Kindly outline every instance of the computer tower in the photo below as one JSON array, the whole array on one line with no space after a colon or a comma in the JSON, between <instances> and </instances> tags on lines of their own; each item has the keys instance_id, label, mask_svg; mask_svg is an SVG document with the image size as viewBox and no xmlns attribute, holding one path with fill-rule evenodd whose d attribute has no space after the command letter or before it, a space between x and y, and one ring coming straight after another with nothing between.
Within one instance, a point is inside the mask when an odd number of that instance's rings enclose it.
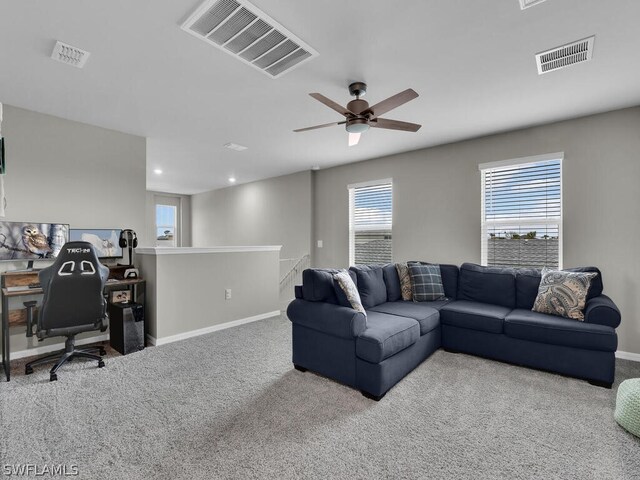
<instances>
[{"instance_id":1,"label":"computer tower","mask_svg":"<svg viewBox=\"0 0 640 480\"><path fill-rule=\"evenodd\" d=\"M141 350L145 348L144 307L142 304L132 303L129 302L125 303L109 303L109 319L110 341L111 347L124 355Z\"/></svg>"}]
</instances>

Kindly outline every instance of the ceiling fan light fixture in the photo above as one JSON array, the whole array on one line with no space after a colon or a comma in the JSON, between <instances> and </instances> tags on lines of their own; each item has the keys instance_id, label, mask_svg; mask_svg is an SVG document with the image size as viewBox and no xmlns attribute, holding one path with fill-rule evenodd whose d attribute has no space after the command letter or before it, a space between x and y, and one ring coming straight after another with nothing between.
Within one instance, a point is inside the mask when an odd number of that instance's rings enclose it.
<instances>
[{"instance_id":1,"label":"ceiling fan light fixture","mask_svg":"<svg viewBox=\"0 0 640 480\"><path fill-rule=\"evenodd\" d=\"M347 122L346 127L346 131L350 133L361 133L365 132L370 128L369 121L365 118L356 118Z\"/></svg>"},{"instance_id":2,"label":"ceiling fan light fixture","mask_svg":"<svg viewBox=\"0 0 640 480\"><path fill-rule=\"evenodd\" d=\"M420 129L421 125L383 118L380 116L418 97L418 93L409 88L370 107L368 102L358 98L366 92L366 85L362 82L354 82L349 87L349 92L357 98L348 103L345 107L317 92L308 94L313 98L343 116L341 121L297 129L293 132L301 132L339 125L345 125L345 129L349 134L349 146L357 144L356 138L371 128L397 130L411 132L416 132Z\"/></svg>"}]
</instances>

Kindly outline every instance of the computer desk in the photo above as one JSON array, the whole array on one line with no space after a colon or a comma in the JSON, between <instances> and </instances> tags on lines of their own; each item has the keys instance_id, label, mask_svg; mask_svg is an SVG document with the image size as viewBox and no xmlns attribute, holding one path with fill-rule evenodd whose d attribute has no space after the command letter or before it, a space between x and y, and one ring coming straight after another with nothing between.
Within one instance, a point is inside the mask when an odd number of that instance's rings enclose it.
<instances>
[{"instance_id":1,"label":"computer desk","mask_svg":"<svg viewBox=\"0 0 640 480\"><path fill-rule=\"evenodd\" d=\"M7 381L10 381L10 317L12 312L9 311L9 298L42 295L43 291L41 287L33 288L28 286L38 283L38 270L33 271L13 272L5 272L1 274L2 320L1 332L2 340L2 363L4 368ZM106 297L111 290L132 290L132 300L136 302L144 305L146 284L145 280L140 278L132 279L117 279L111 277L122 268L115 270L110 270L110 277L105 286L104 291ZM18 320L15 325L23 323Z\"/></svg>"}]
</instances>

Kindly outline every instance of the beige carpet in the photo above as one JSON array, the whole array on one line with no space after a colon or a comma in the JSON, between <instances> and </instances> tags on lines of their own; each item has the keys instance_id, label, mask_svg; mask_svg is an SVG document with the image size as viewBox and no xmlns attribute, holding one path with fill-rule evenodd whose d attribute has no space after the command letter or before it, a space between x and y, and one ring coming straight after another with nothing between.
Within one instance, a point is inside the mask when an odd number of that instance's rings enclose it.
<instances>
[{"instance_id":1,"label":"beige carpet","mask_svg":"<svg viewBox=\"0 0 640 480\"><path fill-rule=\"evenodd\" d=\"M468 356L438 351L377 403L363 398L360 393L313 374L294 371L291 364L290 323L284 318L275 318L132 354L107 358L105 369L97 369L94 364L77 361L59 371L59 382L49 383L46 367L27 377L18 371L10 383L0 383L0 476L9 467L26 464L39 466L76 465L81 479L341 478L534 479L615 479L640 478L640 441L620 428L612 419L616 391L598 388L581 381ZM640 376L640 363L618 361L617 381Z\"/></svg>"}]
</instances>

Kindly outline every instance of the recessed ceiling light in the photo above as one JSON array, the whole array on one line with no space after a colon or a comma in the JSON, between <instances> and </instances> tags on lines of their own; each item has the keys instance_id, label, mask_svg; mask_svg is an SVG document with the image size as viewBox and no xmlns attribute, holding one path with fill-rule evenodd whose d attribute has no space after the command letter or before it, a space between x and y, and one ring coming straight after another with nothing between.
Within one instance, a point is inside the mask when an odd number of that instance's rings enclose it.
<instances>
[{"instance_id":1,"label":"recessed ceiling light","mask_svg":"<svg viewBox=\"0 0 640 480\"><path fill-rule=\"evenodd\" d=\"M234 177L229 177L228 181L230 182L228 183L234 183L236 182L236 178Z\"/></svg>"},{"instance_id":2,"label":"recessed ceiling light","mask_svg":"<svg viewBox=\"0 0 640 480\"><path fill-rule=\"evenodd\" d=\"M232 143L227 143L223 146L231 150L238 151L242 151L247 149L248 147L243 146L238 144Z\"/></svg>"},{"instance_id":3,"label":"recessed ceiling light","mask_svg":"<svg viewBox=\"0 0 640 480\"><path fill-rule=\"evenodd\" d=\"M158 175L160 175L164 172L162 171L164 170L158 168L154 169L154 173Z\"/></svg>"}]
</instances>

